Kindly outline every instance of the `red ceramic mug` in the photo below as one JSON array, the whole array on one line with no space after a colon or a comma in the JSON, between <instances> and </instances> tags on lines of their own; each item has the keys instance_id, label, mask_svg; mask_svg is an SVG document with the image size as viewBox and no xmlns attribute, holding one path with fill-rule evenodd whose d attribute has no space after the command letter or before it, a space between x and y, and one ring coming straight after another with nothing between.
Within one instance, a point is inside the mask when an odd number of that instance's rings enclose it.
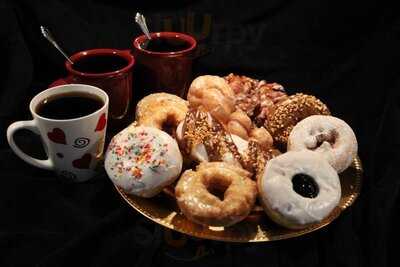
<instances>
[{"instance_id":1,"label":"red ceramic mug","mask_svg":"<svg viewBox=\"0 0 400 267\"><path fill-rule=\"evenodd\" d=\"M159 51L151 50L144 44L148 40L145 35L137 37L133 42L133 53L137 62L135 69L135 93L134 97L136 101L148 94L161 91L175 94L179 96L184 97L192 79L192 64L197 44L196 40L191 36L186 34L175 32L157 32L151 34L152 40L161 39L167 40L173 42L178 41L184 44L181 50L167 51Z\"/></svg>"},{"instance_id":2,"label":"red ceramic mug","mask_svg":"<svg viewBox=\"0 0 400 267\"><path fill-rule=\"evenodd\" d=\"M109 98L109 115L111 127L114 125L118 128L122 121L126 121L126 117L129 117L129 112L132 96L132 69L135 63L133 55L131 55L129 50L104 49L93 49L79 52L71 56L72 64L66 60L65 65L70 76L63 79L63 83L76 83L92 85L100 88L108 94ZM56 83L61 84L58 80Z\"/></svg>"}]
</instances>

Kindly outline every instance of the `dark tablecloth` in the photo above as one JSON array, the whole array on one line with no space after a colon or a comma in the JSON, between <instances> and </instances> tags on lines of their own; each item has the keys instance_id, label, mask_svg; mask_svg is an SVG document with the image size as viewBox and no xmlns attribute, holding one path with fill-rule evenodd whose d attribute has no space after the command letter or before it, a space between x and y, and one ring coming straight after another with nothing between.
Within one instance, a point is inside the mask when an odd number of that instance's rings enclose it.
<instances>
[{"instance_id":1,"label":"dark tablecloth","mask_svg":"<svg viewBox=\"0 0 400 267\"><path fill-rule=\"evenodd\" d=\"M381 1L346 1L286 1L280 0L262 1L165 1L159 4L142 1L11 1L0 4L1 75L0 84L0 266L241 266L388 266L394 263L399 221L398 217L400 156L399 95L400 90L399 61L400 20L395 7ZM195 74L213 74L224 75L233 72L283 84L289 93L304 92L316 95L329 106L333 114L345 120L353 127L359 141L359 152L365 171L361 195L355 204L330 225L318 231L295 239L257 244L239 244L193 239L167 230L149 221L130 208L116 192L106 174L102 173L89 182L78 184L66 184L59 181L54 174L29 166L12 153L6 142L5 133L7 126L13 121L30 118L28 103L32 96L44 89L54 80L66 75L63 58L40 36L39 25L46 25L69 54L89 48L102 47L129 48L133 37L139 35L139 28L133 23L136 10L145 13L152 31L175 30L196 35L202 50L210 52L195 62ZM17 137L19 143L37 155L43 154L37 138L22 131Z\"/></svg>"}]
</instances>

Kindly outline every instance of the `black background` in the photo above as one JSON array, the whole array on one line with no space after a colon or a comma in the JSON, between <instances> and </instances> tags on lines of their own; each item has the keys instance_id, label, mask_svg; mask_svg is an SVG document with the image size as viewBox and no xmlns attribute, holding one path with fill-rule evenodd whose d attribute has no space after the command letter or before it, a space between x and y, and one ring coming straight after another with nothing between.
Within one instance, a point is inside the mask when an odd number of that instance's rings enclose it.
<instances>
[{"instance_id":1,"label":"black background","mask_svg":"<svg viewBox=\"0 0 400 267\"><path fill-rule=\"evenodd\" d=\"M286 1L280 0L260 1L165 1L161 4L145 1L44 1L2 2L0 12L1 67L0 93L0 266L219 266L223 265L242 266L278 266L391 266L395 266L397 233L400 223L397 217L400 188L399 168L400 158L397 151L400 147L399 111L400 70L398 62L399 58L400 20L395 7L381 1ZM329 226L311 234L296 239L260 244L232 244L192 239L166 231L137 214L121 199L104 173L89 182L80 184L63 184L51 173L29 166L12 153L6 142L5 133L7 126L13 121L30 118L28 107L29 100L56 79L65 76L64 59L40 36L39 25L46 25L69 54L90 48L109 47L125 49L131 47L132 38L139 34L139 28L134 23L134 14L140 10L147 18L149 27L154 31L171 30L187 32L195 35L206 55L196 61L195 74L214 74L225 75L232 72L282 83L289 93L301 91L315 95L327 103L334 115L343 118L353 127L359 142L359 154L364 165L365 173L361 196L356 203ZM38 147L37 140L24 134L18 134L19 143L28 147ZM40 154L40 150L35 148L31 153Z\"/></svg>"}]
</instances>

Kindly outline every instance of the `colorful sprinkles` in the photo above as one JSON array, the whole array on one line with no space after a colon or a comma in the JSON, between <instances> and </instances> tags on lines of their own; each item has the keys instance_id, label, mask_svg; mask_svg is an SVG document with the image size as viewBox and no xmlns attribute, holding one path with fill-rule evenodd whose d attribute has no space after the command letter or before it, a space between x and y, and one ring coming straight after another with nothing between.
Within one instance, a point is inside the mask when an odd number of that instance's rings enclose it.
<instances>
[{"instance_id":1,"label":"colorful sprinkles","mask_svg":"<svg viewBox=\"0 0 400 267\"><path fill-rule=\"evenodd\" d=\"M114 178L118 178L126 173L136 180L140 180L143 176L144 170L145 167L158 174L160 168L168 168L169 166L167 162L163 158L167 153L169 149L169 145L166 143L162 143L153 135L144 130L137 132L131 132L126 135L126 137L121 140L121 136L120 134L113 138L108 148L108 152L115 156L116 160L114 164L110 168L114 173ZM117 138L121 142L116 142Z\"/></svg>"}]
</instances>

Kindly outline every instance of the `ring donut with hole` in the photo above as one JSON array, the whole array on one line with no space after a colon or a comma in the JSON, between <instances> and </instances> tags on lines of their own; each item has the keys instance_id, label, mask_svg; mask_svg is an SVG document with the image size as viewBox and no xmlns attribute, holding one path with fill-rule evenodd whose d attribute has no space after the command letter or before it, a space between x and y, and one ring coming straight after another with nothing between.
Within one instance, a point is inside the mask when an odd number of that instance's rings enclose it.
<instances>
[{"instance_id":1,"label":"ring donut with hole","mask_svg":"<svg viewBox=\"0 0 400 267\"><path fill-rule=\"evenodd\" d=\"M184 120L186 113L188 110L188 103L183 99L175 95L170 94L166 93L155 93L147 96L141 99L137 105L135 117L138 124L143 126L154 127L164 131L168 133L173 136L175 135L175 130L179 123Z\"/></svg>"},{"instance_id":2,"label":"ring donut with hole","mask_svg":"<svg viewBox=\"0 0 400 267\"><path fill-rule=\"evenodd\" d=\"M338 173L342 172L349 167L356 156L358 147L356 137L353 131L349 125L341 119L331 116L317 115L313 115L302 120L294 127L289 136L287 147L288 151L298 151L306 149L314 151L323 156Z\"/></svg>"},{"instance_id":3,"label":"ring donut with hole","mask_svg":"<svg viewBox=\"0 0 400 267\"><path fill-rule=\"evenodd\" d=\"M257 182L260 201L266 213L272 220L278 224L291 229L300 229L308 227L310 224L317 223L326 218L339 203L341 196L341 186L337 172L330 166L328 162L321 157L315 152L305 150L301 151L289 151L267 162L263 174L259 177Z\"/></svg>"},{"instance_id":4,"label":"ring donut with hole","mask_svg":"<svg viewBox=\"0 0 400 267\"><path fill-rule=\"evenodd\" d=\"M175 194L178 205L185 216L189 219L197 223L208 226L230 226L246 218L251 211L256 199L257 193L257 187L255 182L250 179L251 174L242 168L229 164L221 162L202 162L197 166L196 171L188 170L183 173L175 188Z\"/></svg>"}]
</instances>

